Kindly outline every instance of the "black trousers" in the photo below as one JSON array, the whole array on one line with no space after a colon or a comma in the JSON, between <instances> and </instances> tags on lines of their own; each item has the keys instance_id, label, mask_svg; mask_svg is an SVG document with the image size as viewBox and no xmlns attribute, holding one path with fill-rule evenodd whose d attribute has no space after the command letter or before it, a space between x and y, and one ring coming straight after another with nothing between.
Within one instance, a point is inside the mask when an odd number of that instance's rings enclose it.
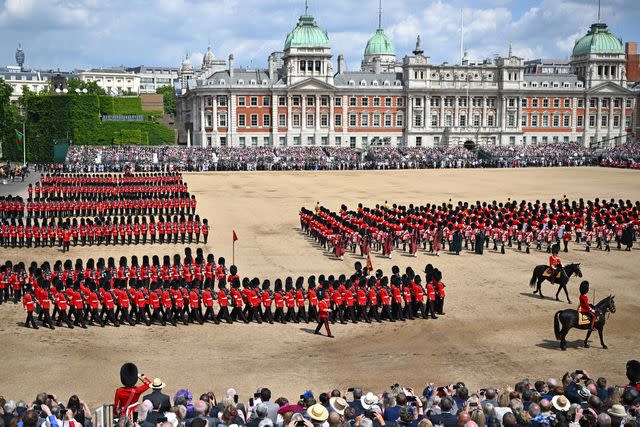
<instances>
[{"instance_id":1,"label":"black trousers","mask_svg":"<svg viewBox=\"0 0 640 427\"><path fill-rule=\"evenodd\" d=\"M427 310L424 317L427 318L430 316L433 319L437 318L435 314L435 301L433 300L429 300L426 305L427 306Z\"/></svg>"},{"instance_id":2,"label":"black trousers","mask_svg":"<svg viewBox=\"0 0 640 427\"><path fill-rule=\"evenodd\" d=\"M223 319L229 324L233 323L232 319L231 319L228 307L221 307L216 318L217 323L218 323Z\"/></svg>"},{"instance_id":3,"label":"black trousers","mask_svg":"<svg viewBox=\"0 0 640 427\"><path fill-rule=\"evenodd\" d=\"M332 337L331 331L330 330L329 323L327 318L320 318L314 332L316 334L320 334L320 329L322 328L323 324L327 332L327 337Z\"/></svg>"},{"instance_id":4,"label":"black trousers","mask_svg":"<svg viewBox=\"0 0 640 427\"><path fill-rule=\"evenodd\" d=\"M33 316L33 311L29 311L28 310L27 315L25 322L25 327L30 327L34 329L39 329L39 328L36 324L35 320Z\"/></svg>"}]
</instances>

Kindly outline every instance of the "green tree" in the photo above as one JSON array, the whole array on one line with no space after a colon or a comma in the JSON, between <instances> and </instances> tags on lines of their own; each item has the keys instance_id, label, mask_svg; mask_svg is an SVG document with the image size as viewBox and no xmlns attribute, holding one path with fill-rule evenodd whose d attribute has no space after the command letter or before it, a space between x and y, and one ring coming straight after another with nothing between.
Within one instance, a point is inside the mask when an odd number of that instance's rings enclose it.
<instances>
[{"instance_id":1,"label":"green tree","mask_svg":"<svg viewBox=\"0 0 640 427\"><path fill-rule=\"evenodd\" d=\"M164 86L156 89L156 94L163 94L163 99L165 114L176 115L176 106L173 87L169 86Z\"/></svg>"},{"instance_id":2,"label":"green tree","mask_svg":"<svg viewBox=\"0 0 640 427\"><path fill-rule=\"evenodd\" d=\"M19 115L16 106L12 103L10 99L13 89L10 85L6 83L0 77L0 142L2 145L3 158L15 160L18 160L20 154L15 142L15 130L18 129Z\"/></svg>"},{"instance_id":3,"label":"green tree","mask_svg":"<svg viewBox=\"0 0 640 427\"><path fill-rule=\"evenodd\" d=\"M81 90L86 89L88 94L99 95L106 95L106 91L100 88L96 82L85 82L79 79L75 78L71 78L67 80L67 86L70 94L76 94L76 88Z\"/></svg>"}]
</instances>

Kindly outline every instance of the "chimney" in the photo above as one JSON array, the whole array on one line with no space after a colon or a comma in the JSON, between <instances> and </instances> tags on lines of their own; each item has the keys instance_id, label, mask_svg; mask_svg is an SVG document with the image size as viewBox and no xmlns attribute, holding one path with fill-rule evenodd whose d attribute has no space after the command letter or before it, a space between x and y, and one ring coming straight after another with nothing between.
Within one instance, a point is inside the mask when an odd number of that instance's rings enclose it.
<instances>
[{"instance_id":1,"label":"chimney","mask_svg":"<svg viewBox=\"0 0 640 427\"><path fill-rule=\"evenodd\" d=\"M381 58L379 57L374 57L373 60L373 69L375 74L379 74L382 73L382 69Z\"/></svg>"},{"instance_id":2,"label":"chimney","mask_svg":"<svg viewBox=\"0 0 640 427\"><path fill-rule=\"evenodd\" d=\"M230 53L228 61L229 70L229 74L230 78L233 78L234 76L234 55Z\"/></svg>"},{"instance_id":3,"label":"chimney","mask_svg":"<svg viewBox=\"0 0 640 427\"><path fill-rule=\"evenodd\" d=\"M273 53L269 56L268 61L268 71L269 77L272 81L273 80L275 79L277 70L276 69L276 61L275 54Z\"/></svg>"},{"instance_id":4,"label":"chimney","mask_svg":"<svg viewBox=\"0 0 640 427\"><path fill-rule=\"evenodd\" d=\"M342 74L342 73L346 72L345 60L343 55L339 55L338 58L338 71L337 69L338 74Z\"/></svg>"}]
</instances>

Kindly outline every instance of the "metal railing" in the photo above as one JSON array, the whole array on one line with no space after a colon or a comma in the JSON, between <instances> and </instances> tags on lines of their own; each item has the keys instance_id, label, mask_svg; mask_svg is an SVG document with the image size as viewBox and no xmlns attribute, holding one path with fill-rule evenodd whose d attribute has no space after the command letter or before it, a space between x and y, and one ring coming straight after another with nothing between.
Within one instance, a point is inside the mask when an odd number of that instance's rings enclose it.
<instances>
[{"instance_id":1,"label":"metal railing","mask_svg":"<svg viewBox=\"0 0 640 427\"><path fill-rule=\"evenodd\" d=\"M94 427L113 427L113 404L105 404L93 411L93 423Z\"/></svg>"}]
</instances>

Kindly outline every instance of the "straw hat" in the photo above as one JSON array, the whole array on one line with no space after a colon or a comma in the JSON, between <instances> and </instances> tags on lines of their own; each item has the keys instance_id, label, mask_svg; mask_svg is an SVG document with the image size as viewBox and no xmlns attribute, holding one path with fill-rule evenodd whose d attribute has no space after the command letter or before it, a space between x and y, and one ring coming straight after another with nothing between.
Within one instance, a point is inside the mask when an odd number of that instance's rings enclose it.
<instances>
[{"instance_id":1,"label":"straw hat","mask_svg":"<svg viewBox=\"0 0 640 427\"><path fill-rule=\"evenodd\" d=\"M318 403L311 406L307 409L307 413L312 420L319 421L324 421L328 419L329 413L327 409L321 404Z\"/></svg>"},{"instance_id":2,"label":"straw hat","mask_svg":"<svg viewBox=\"0 0 640 427\"><path fill-rule=\"evenodd\" d=\"M348 405L345 399L341 397L333 397L331 398L330 399L330 405L332 409L336 412L341 415L344 415L344 412Z\"/></svg>"},{"instance_id":3,"label":"straw hat","mask_svg":"<svg viewBox=\"0 0 640 427\"><path fill-rule=\"evenodd\" d=\"M361 403L364 409L366 410L370 409L371 406L378 403L378 399L376 395L375 396L372 392L368 392L366 395L361 397Z\"/></svg>"},{"instance_id":4,"label":"straw hat","mask_svg":"<svg viewBox=\"0 0 640 427\"><path fill-rule=\"evenodd\" d=\"M564 412L568 411L571 405L568 399L563 395L557 395L553 397L551 402L554 407L559 411L563 411Z\"/></svg>"}]
</instances>

